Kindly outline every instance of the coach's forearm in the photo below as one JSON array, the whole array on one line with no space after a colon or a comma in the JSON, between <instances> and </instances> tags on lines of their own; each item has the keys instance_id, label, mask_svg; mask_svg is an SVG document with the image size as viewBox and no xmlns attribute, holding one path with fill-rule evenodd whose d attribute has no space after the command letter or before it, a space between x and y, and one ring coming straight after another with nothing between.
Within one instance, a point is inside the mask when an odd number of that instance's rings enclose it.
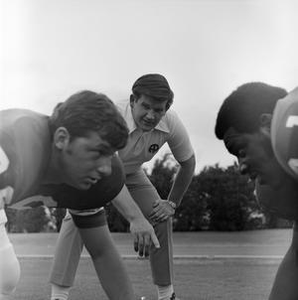
<instances>
[{"instance_id":1,"label":"coach's forearm","mask_svg":"<svg viewBox=\"0 0 298 300\"><path fill-rule=\"evenodd\" d=\"M180 167L175 179L168 197L168 201L169 200L175 203L176 203L177 207L179 206L182 200L183 196L187 190L191 182L194 173L196 161L195 162L195 157L194 154L191 158L184 162L180 162Z\"/></svg>"},{"instance_id":2,"label":"coach's forearm","mask_svg":"<svg viewBox=\"0 0 298 300\"><path fill-rule=\"evenodd\" d=\"M133 199L128 190L125 184L117 197L112 200L112 203L121 214L125 217L127 221L131 222L135 220L140 218L144 218L144 217L140 209Z\"/></svg>"},{"instance_id":3,"label":"coach's forearm","mask_svg":"<svg viewBox=\"0 0 298 300\"><path fill-rule=\"evenodd\" d=\"M139 253L140 256L149 256L149 248L152 242L156 248L160 248L160 245L153 228L149 221L145 218L140 209L134 201L130 194L125 184L121 191L118 195L112 202L117 209L130 223L130 231L134 237L134 247L135 251Z\"/></svg>"}]
</instances>

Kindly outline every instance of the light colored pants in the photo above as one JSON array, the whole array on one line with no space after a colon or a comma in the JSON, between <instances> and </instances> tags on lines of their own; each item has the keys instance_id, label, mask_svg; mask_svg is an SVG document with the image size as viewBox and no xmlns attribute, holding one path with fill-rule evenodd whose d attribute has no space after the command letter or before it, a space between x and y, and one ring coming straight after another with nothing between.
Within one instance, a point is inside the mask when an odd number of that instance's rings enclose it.
<instances>
[{"instance_id":1,"label":"light colored pants","mask_svg":"<svg viewBox=\"0 0 298 300\"><path fill-rule=\"evenodd\" d=\"M83 248L83 244L78 231L70 215L67 215L64 219L61 228L57 244L50 277L50 282L62 286L72 286L74 281L75 276L81 253ZM157 224L154 228L161 247L157 249L152 245L150 249L149 256L153 280L154 284L162 286L166 286L172 284L173 280L173 261L172 238L172 220L168 219L167 221ZM155 188L142 170L135 173L126 175L126 185L131 195L147 218L151 212L154 201L160 198Z\"/></svg>"}]
</instances>

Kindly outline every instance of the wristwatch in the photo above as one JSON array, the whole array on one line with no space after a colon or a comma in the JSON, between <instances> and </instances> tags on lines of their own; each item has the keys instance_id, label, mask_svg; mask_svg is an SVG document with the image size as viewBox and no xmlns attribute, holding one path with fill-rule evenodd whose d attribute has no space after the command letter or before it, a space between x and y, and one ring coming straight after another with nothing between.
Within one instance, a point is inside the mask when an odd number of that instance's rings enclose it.
<instances>
[{"instance_id":1,"label":"wristwatch","mask_svg":"<svg viewBox=\"0 0 298 300\"><path fill-rule=\"evenodd\" d=\"M177 206L177 204L172 201L168 200L168 202L173 209L176 210Z\"/></svg>"}]
</instances>

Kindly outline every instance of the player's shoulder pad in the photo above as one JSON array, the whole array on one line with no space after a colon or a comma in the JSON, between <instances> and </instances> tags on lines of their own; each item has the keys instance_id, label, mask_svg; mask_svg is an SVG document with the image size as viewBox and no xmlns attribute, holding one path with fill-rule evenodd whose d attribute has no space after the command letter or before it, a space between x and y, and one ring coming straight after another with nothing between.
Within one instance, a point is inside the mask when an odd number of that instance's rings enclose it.
<instances>
[{"instance_id":1,"label":"player's shoulder pad","mask_svg":"<svg viewBox=\"0 0 298 300\"><path fill-rule=\"evenodd\" d=\"M271 132L272 144L275 155L278 161L288 174L297 179L298 179L298 87L284 98L278 101L273 116L271 126Z\"/></svg>"}]
</instances>

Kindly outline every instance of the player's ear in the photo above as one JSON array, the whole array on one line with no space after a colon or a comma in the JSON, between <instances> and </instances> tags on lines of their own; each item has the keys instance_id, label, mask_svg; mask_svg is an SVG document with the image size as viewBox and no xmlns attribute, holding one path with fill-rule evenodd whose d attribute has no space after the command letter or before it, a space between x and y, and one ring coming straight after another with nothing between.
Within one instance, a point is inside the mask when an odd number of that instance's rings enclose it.
<instances>
[{"instance_id":1,"label":"player's ear","mask_svg":"<svg viewBox=\"0 0 298 300\"><path fill-rule=\"evenodd\" d=\"M132 93L130 96L130 106L133 107L135 101L135 97Z\"/></svg>"},{"instance_id":2,"label":"player's ear","mask_svg":"<svg viewBox=\"0 0 298 300\"><path fill-rule=\"evenodd\" d=\"M70 139L70 135L68 131L65 127L58 127L54 133L53 140L54 145L59 149L62 150L65 146L69 144Z\"/></svg>"},{"instance_id":3,"label":"player's ear","mask_svg":"<svg viewBox=\"0 0 298 300\"><path fill-rule=\"evenodd\" d=\"M261 132L265 134L266 135L270 136L271 127L272 115L273 114L264 113L260 116L259 120L259 124Z\"/></svg>"}]
</instances>

